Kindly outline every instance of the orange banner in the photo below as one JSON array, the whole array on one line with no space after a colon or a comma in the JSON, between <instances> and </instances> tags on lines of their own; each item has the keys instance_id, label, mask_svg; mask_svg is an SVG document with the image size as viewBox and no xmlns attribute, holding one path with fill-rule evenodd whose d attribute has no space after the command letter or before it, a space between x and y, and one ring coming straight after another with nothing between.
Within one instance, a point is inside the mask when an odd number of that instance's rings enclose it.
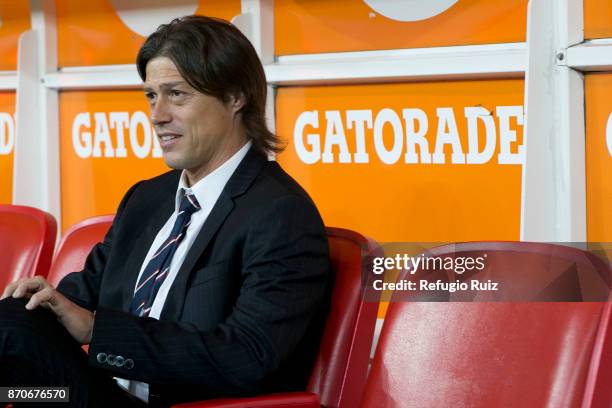
<instances>
[{"instance_id":1,"label":"orange banner","mask_svg":"<svg viewBox=\"0 0 612 408\"><path fill-rule=\"evenodd\" d=\"M10 204L12 200L13 172L13 161L15 134L15 92L0 92L0 204Z\"/></svg>"},{"instance_id":2,"label":"orange banner","mask_svg":"<svg viewBox=\"0 0 612 408\"><path fill-rule=\"evenodd\" d=\"M584 0L584 35L585 39L607 38L612 37L612 3L608 0Z\"/></svg>"},{"instance_id":3,"label":"orange banner","mask_svg":"<svg viewBox=\"0 0 612 408\"><path fill-rule=\"evenodd\" d=\"M29 1L0 0L0 70L17 70L17 60L18 40L21 33L30 29L31 26Z\"/></svg>"},{"instance_id":4,"label":"orange banner","mask_svg":"<svg viewBox=\"0 0 612 408\"><path fill-rule=\"evenodd\" d=\"M155 176L169 170L161 158L161 149L148 118L148 106L141 91L98 91L94 92L60 92L60 129L62 230L85 218L100 215L114 213L123 195L135 182Z\"/></svg>"},{"instance_id":5,"label":"orange banner","mask_svg":"<svg viewBox=\"0 0 612 408\"><path fill-rule=\"evenodd\" d=\"M586 129L586 171L587 237L589 241L600 242L612 242L612 184L609 179L612 172L612 101L609 96L612 89L612 74L591 74L585 76L585 107Z\"/></svg>"},{"instance_id":6,"label":"orange banner","mask_svg":"<svg viewBox=\"0 0 612 408\"><path fill-rule=\"evenodd\" d=\"M289 144L278 160L309 192L318 206L327 225L354 229L379 241L414 241L519 240L523 117L523 80L500 80L294 88L279 88L276 107L277 131Z\"/></svg>"},{"instance_id":7,"label":"orange banner","mask_svg":"<svg viewBox=\"0 0 612 408\"><path fill-rule=\"evenodd\" d=\"M167 23L174 17L190 14L196 14L212 16L230 20L241 12L240 0L189 0L178 2L167 1L162 7L160 2L144 2L137 0L57 0L58 60L59 66L78 66L124 64L131 64L135 62L136 55L146 36L161 24Z\"/></svg>"},{"instance_id":8,"label":"orange banner","mask_svg":"<svg viewBox=\"0 0 612 408\"><path fill-rule=\"evenodd\" d=\"M349 0L283 0L275 2L275 49L277 55L330 52L377 50L400 48L409 48L515 42L526 41L527 0L445 0L433 2L427 1Z\"/></svg>"}]
</instances>

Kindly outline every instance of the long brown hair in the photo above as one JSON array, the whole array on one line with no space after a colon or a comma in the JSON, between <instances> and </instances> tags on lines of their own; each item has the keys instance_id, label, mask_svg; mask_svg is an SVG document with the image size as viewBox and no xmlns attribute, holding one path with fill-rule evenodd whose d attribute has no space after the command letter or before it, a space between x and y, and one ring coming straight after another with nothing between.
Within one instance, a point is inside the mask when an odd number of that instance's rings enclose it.
<instances>
[{"instance_id":1,"label":"long brown hair","mask_svg":"<svg viewBox=\"0 0 612 408\"><path fill-rule=\"evenodd\" d=\"M169 58L173 61L182 77L195 89L225 102L232 96L244 98L244 105L241 110L243 124L249 137L256 148L263 152L281 152L283 147L277 136L268 130L265 120L265 111L267 87L264 70L255 50L249 40L230 22L220 19L195 15L174 19L170 23L161 25L155 32L148 37L139 51L136 62L138 73L144 82L146 78L146 66L151 59L161 56Z\"/></svg>"}]
</instances>

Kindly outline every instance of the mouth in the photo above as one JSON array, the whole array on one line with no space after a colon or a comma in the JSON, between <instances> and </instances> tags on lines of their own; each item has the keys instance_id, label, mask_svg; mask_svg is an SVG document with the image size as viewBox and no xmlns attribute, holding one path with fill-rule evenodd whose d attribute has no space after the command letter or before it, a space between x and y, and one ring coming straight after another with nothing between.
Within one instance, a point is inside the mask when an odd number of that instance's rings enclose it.
<instances>
[{"instance_id":1,"label":"mouth","mask_svg":"<svg viewBox=\"0 0 612 408\"><path fill-rule=\"evenodd\" d=\"M182 135L176 134L161 134L163 135L158 135L160 143L160 146L164 149L169 148L177 142L178 140Z\"/></svg>"}]
</instances>

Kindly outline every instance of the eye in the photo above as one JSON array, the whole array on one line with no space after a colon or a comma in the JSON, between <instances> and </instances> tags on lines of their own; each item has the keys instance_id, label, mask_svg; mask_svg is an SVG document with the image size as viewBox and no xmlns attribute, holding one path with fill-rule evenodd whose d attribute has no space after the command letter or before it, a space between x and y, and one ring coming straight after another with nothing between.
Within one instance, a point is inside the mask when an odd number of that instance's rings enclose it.
<instances>
[{"instance_id":1,"label":"eye","mask_svg":"<svg viewBox=\"0 0 612 408\"><path fill-rule=\"evenodd\" d=\"M176 97L182 96L185 93L179 90L173 89L169 92L171 96Z\"/></svg>"},{"instance_id":2,"label":"eye","mask_svg":"<svg viewBox=\"0 0 612 408\"><path fill-rule=\"evenodd\" d=\"M145 94L145 98L150 102L152 102L155 98L155 93L151 92L146 92Z\"/></svg>"}]
</instances>

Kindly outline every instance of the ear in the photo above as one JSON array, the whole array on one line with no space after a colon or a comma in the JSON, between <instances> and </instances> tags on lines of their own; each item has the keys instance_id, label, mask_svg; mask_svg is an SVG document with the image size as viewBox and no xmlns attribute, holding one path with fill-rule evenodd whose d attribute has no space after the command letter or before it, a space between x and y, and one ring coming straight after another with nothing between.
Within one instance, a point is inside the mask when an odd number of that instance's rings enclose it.
<instances>
[{"instance_id":1,"label":"ear","mask_svg":"<svg viewBox=\"0 0 612 408\"><path fill-rule=\"evenodd\" d=\"M235 114L241 111L245 104L245 98L243 94L241 93L237 93L239 94L234 94L230 95L229 100L229 104L232 109L233 113Z\"/></svg>"}]
</instances>

